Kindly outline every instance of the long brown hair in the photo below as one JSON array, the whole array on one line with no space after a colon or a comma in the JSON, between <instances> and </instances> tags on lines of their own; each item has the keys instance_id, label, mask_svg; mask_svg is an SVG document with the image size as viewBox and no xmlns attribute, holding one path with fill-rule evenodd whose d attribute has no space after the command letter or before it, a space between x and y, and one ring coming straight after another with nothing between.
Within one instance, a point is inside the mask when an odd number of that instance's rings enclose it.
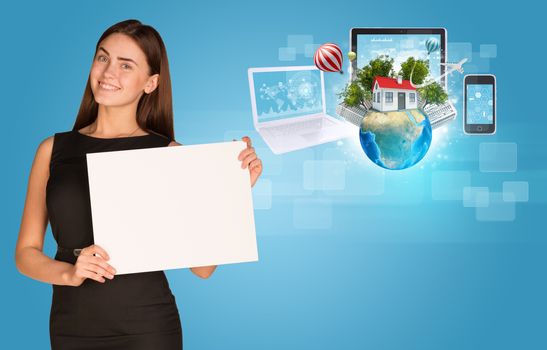
<instances>
[{"instance_id":1,"label":"long brown hair","mask_svg":"<svg viewBox=\"0 0 547 350\"><path fill-rule=\"evenodd\" d=\"M171 83L168 62L165 46L158 32L152 26L144 25L138 20L130 19L115 24L106 30L99 39L96 46L95 55L101 42L110 35L114 33L125 34L134 40L145 54L150 70L149 75L159 74L158 87L150 94L144 93L138 103L136 117L139 127L146 131L161 134L174 141L172 98ZM88 77L86 86L80 107L73 129L78 130L92 123L97 119L98 105L94 98Z\"/></svg>"}]
</instances>

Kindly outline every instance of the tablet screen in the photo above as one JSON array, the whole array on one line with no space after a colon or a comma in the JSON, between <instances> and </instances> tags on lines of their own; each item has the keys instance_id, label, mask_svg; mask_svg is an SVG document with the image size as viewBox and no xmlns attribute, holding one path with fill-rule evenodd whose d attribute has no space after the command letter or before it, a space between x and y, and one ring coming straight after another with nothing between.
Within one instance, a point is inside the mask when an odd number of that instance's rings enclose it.
<instances>
[{"instance_id":1,"label":"tablet screen","mask_svg":"<svg viewBox=\"0 0 547 350\"><path fill-rule=\"evenodd\" d=\"M427 78L435 80L439 78L444 70L441 65L444 61L443 52L444 46L441 34L430 33L424 34L362 34L360 33L356 35L356 48L354 48L357 54L357 68L361 69L372 60L382 55L388 56L394 60L393 65L393 69L396 75L401 68L401 63L405 62L409 57L413 57L417 59L429 61L429 74ZM439 83L444 86L444 79L440 79Z\"/></svg>"}]
</instances>

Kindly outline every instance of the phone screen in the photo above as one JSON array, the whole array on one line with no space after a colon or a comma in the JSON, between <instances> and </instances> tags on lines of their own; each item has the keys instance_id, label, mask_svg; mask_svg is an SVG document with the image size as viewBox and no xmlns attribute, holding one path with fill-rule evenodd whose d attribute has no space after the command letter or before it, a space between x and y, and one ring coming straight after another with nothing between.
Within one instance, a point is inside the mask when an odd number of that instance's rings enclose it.
<instances>
[{"instance_id":1,"label":"phone screen","mask_svg":"<svg viewBox=\"0 0 547 350\"><path fill-rule=\"evenodd\" d=\"M493 84L467 84L467 102L466 106L467 124L493 124L494 100Z\"/></svg>"},{"instance_id":2,"label":"phone screen","mask_svg":"<svg viewBox=\"0 0 547 350\"><path fill-rule=\"evenodd\" d=\"M466 75L464 79L464 132L468 134L494 134L496 130L496 105L495 76L489 75Z\"/></svg>"}]
</instances>

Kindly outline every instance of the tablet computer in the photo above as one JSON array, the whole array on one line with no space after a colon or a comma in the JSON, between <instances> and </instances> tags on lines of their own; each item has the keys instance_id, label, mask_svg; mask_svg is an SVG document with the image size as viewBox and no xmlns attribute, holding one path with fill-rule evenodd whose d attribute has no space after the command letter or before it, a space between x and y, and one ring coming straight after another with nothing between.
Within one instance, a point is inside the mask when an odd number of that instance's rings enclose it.
<instances>
[{"instance_id":1,"label":"tablet computer","mask_svg":"<svg viewBox=\"0 0 547 350\"><path fill-rule=\"evenodd\" d=\"M381 55L386 55L394 59L393 68L395 72L399 71L401 63L407 60L411 56L417 59L424 59L429 60L429 78L435 79L439 79L439 84L446 89L447 85L446 77L442 77L445 72L446 54L446 48L447 32L445 28L351 28L350 35L351 51L356 52L356 59L352 61L352 80L358 67L360 70L372 60Z\"/></svg>"}]
</instances>

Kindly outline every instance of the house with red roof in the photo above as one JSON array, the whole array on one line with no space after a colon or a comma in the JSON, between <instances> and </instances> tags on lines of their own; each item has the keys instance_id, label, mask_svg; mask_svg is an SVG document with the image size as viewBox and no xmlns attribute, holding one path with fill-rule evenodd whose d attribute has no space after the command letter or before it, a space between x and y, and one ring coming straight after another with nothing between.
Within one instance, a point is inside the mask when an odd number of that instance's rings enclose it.
<instances>
[{"instance_id":1,"label":"house with red roof","mask_svg":"<svg viewBox=\"0 0 547 350\"><path fill-rule=\"evenodd\" d=\"M379 111L383 112L417 108L417 94L416 89L411 84L409 80L403 80L401 76L396 78L391 78L376 76L373 81L372 90L373 99L372 108Z\"/></svg>"}]
</instances>

